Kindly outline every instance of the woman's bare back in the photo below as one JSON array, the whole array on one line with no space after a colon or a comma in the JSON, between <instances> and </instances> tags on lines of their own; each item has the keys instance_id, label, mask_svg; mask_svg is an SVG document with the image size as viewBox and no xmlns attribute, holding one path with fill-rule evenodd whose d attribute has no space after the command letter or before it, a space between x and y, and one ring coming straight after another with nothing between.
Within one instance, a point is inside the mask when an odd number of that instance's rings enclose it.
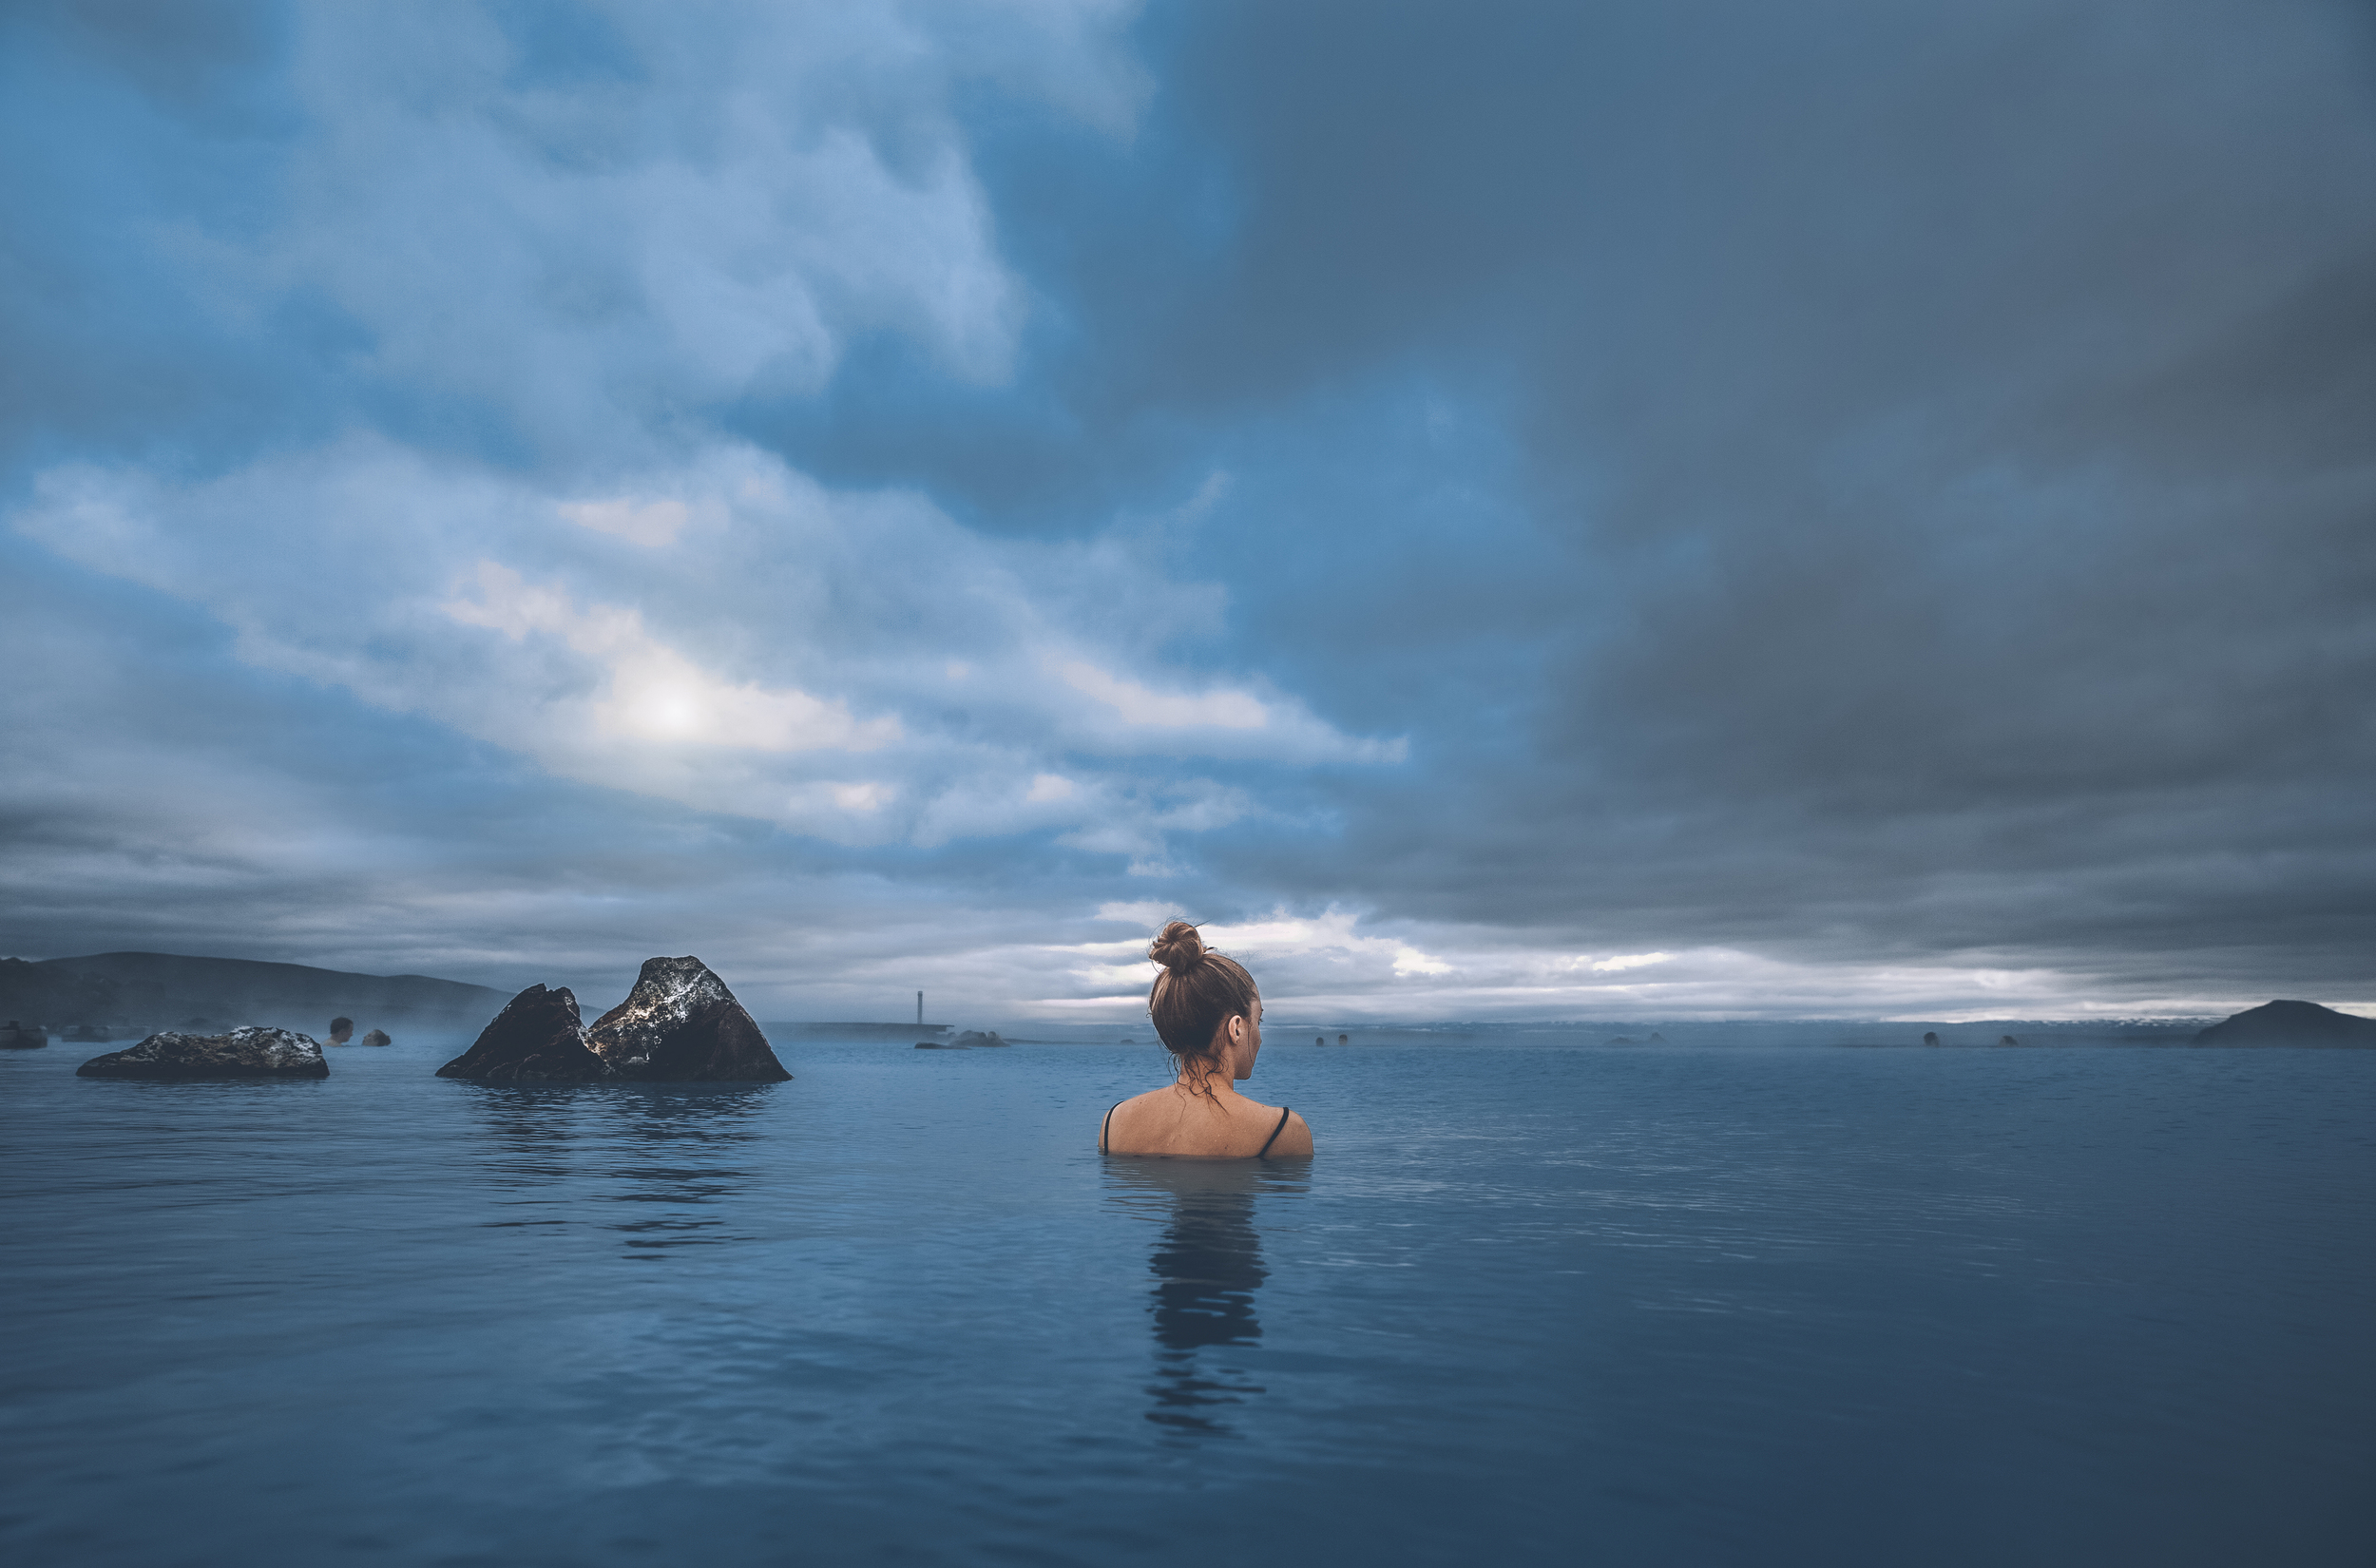
<instances>
[{"instance_id":1,"label":"woman's bare back","mask_svg":"<svg viewBox=\"0 0 2376 1568\"><path fill-rule=\"evenodd\" d=\"M1145 1093L1116 1104L1101 1128L1101 1152L1119 1155L1229 1158L1310 1157L1313 1148L1311 1131L1299 1115L1258 1102L1215 1082L1210 1095L1178 1084Z\"/></svg>"}]
</instances>

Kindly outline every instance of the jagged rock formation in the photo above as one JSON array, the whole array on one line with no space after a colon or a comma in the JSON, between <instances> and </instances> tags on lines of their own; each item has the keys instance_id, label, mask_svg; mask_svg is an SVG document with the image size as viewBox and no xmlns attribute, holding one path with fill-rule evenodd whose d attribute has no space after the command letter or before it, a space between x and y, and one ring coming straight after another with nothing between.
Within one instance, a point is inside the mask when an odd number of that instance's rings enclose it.
<instances>
[{"instance_id":1,"label":"jagged rock formation","mask_svg":"<svg viewBox=\"0 0 2376 1568\"><path fill-rule=\"evenodd\" d=\"M392 1038L382 1030L374 1028L363 1036L358 1042L361 1046L372 1047L384 1047L393 1043Z\"/></svg>"},{"instance_id":2,"label":"jagged rock formation","mask_svg":"<svg viewBox=\"0 0 2376 1568\"><path fill-rule=\"evenodd\" d=\"M310 1037L284 1029L246 1026L222 1035L205 1036L168 1032L153 1034L128 1049L96 1057L77 1067L77 1077L162 1080L326 1079L329 1069L318 1043Z\"/></svg>"},{"instance_id":3,"label":"jagged rock formation","mask_svg":"<svg viewBox=\"0 0 2376 1568\"><path fill-rule=\"evenodd\" d=\"M567 988L549 989L538 983L518 993L484 1029L469 1051L439 1068L436 1077L491 1082L549 1083L599 1081L613 1076L600 1056L587 1047L577 1001Z\"/></svg>"},{"instance_id":4,"label":"jagged rock formation","mask_svg":"<svg viewBox=\"0 0 2376 1568\"><path fill-rule=\"evenodd\" d=\"M1654 1031L1648 1038L1646 1043L1667 1043L1665 1037L1660 1033Z\"/></svg>"},{"instance_id":5,"label":"jagged rock formation","mask_svg":"<svg viewBox=\"0 0 2376 1568\"><path fill-rule=\"evenodd\" d=\"M648 959L629 998L598 1020L586 1033L586 1043L617 1077L642 1081L782 1081L790 1079L758 1027L725 985L696 957Z\"/></svg>"},{"instance_id":6,"label":"jagged rock formation","mask_svg":"<svg viewBox=\"0 0 2376 1568\"><path fill-rule=\"evenodd\" d=\"M437 1070L440 1077L489 1082L701 1081L780 1081L790 1079L760 1030L724 984L696 957L649 959L628 999L586 1028L570 990L533 985L513 998L467 1053Z\"/></svg>"},{"instance_id":7,"label":"jagged rock formation","mask_svg":"<svg viewBox=\"0 0 2376 1568\"><path fill-rule=\"evenodd\" d=\"M2246 1011L2201 1030L2194 1039L2196 1045L2237 1046L2284 1045L2291 1046L2376 1047L2376 1020L2347 1014L2306 1001L2278 1000Z\"/></svg>"}]
</instances>

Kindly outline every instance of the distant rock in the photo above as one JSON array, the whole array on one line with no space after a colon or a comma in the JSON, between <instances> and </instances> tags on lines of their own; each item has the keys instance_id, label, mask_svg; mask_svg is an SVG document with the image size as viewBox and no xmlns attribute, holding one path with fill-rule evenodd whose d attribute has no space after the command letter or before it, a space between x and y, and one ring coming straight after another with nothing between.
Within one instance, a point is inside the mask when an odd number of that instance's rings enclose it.
<instances>
[{"instance_id":1,"label":"distant rock","mask_svg":"<svg viewBox=\"0 0 2376 1568\"><path fill-rule=\"evenodd\" d=\"M1648 1037L1647 1043L1667 1043L1665 1038L1661 1033L1654 1032Z\"/></svg>"},{"instance_id":2,"label":"distant rock","mask_svg":"<svg viewBox=\"0 0 2376 1568\"><path fill-rule=\"evenodd\" d=\"M1922 1039L1922 1043L1926 1046L1935 1047L1941 1044L1940 1037L1934 1032L1926 1032Z\"/></svg>"},{"instance_id":3,"label":"distant rock","mask_svg":"<svg viewBox=\"0 0 2376 1568\"><path fill-rule=\"evenodd\" d=\"M1005 1047L1009 1044L994 1031L988 1032L967 1030L958 1034L952 1043L955 1048L975 1048Z\"/></svg>"},{"instance_id":4,"label":"distant rock","mask_svg":"<svg viewBox=\"0 0 2376 1568\"><path fill-rule=\"evenodd\" d=\"M760 1030L724 984L696 957L648 959L630 996L586 1030L586 1043L617 1077L642 1081L782 1081L790 1079Z\"/></svg>"},{"instance_id":5,"label":"distant rock","mask_svg":"<svg viewBox=\"0 0 2376 1568\"><path fill-rule=\"evenodd\" d=\"M1604 1042L1610 1045L1631 1044L1635 1042L1631 1037L1615 1037Z\"/></svg>"},{"instance_id":6,"label":"distant rock","mask_svg":"<svg viewBox=\"0 0 2376 1568\"><path fill-rule=\"evenodd\" d=\"M392 1038L382 1030L374 1028L364 1035L357 1043L362 1046L371 1047L383 1047L393 1044Z\"/></svg>"},{"instance_id":7,"label":"distant rock","mask_svg":"<svg viewBox=\"0 0 2376 1568\"><path fill-rule=\"evenodd\" d=\"M152 1034L132 1048L93 1058L77 1068L77 1077L162 1080L326 1079L329 1070L318 1043L307 1036L284 1029L246 1026L222 1035L203 1036L173 1032Z\"/></svg>"},{"instance_id":8,"label":"distant rock","mask_svg":"<svg viewBox=\"0 0 2376 1568\"><path fill-rule=\"evenodd\" d=\"M469 1050L437 1069L437 1077L488 1082L557 1083L601 1081L613 1076L600 1056L587 1046L578 1004L568 988L549 989L538 983L518 993L483 1030Z\"/></svg>"},{"instance_id":9,"label":"distant rock","mask_svg":"<svg viewBox=\"0 0 2376 1568\"><path fill-rule=\"evenodd\" d=\"M11 1018L0 1030L0 1048L18 1049L44 1048L48 1043L48 1036L39 1024L25 1024Z\"/></svg>"},{"instance_id":10,"label":"distant rock","mask_svg":"<svg viewBox=\"0 0 2376 1568\"><path fill-rule=\"evenodd\" d=\"M2274 1045L2339 1047L2376 1047L2376 1020L2345 1013L2310 1002L2280 1000L2242 1012L2198 1032L2193 1043L2210 1046L2252 1046Z\"/></svg>"},{"instance_id":11,"label":"distant rock","mask_svg":"<svg viewBox=\"0 0 2376 1568\"><path fill-rule=\"evenodd\" d=\"M110 1031L104 1026L86 1023L67 1031L62 1038L72 1042L108 1042L112 1038Z\"/></svg>"},{"instance_id":12,"label":"distant rock","mask_svg":"<svg viewBox=\"0 0 2376 1568\"><path fill-rule=\"evenodd\" d=\"M914 1044L914 1049L930 1050L957 1050L969 1049L969 1046L950 1042L919 1042Z\"/></svg>"},{"instance_id":13,"label":"distant rock","mask_svg":"<svg viewBox=\"0 0 2376 1568\"><path fill-rule=\"evenodd\" d=\"M2001 1046L2017 1047L2021 1045L2020 1040L2008 1034L2002 1036L1997 1043Z\"/></svg>"}]
</instances>

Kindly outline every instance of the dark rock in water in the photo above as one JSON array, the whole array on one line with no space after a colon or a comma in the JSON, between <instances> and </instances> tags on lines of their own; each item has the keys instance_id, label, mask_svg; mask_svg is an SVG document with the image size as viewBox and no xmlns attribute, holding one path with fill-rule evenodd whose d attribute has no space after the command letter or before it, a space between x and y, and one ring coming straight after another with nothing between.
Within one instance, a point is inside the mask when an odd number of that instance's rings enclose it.
<instances>
[{"instance_id":1,"label":"dark rock in water","mask_svg":"<svg viewBox=\"0 0 2376 1568\"><path fill-rule=\"evenodd\" d=\"M374 1028L364 1035L357 1043L362 1046L371 1047L383 1047L393 1044L392 1038L382 1030Z\"/></svg>"},{"instance_id":2,"label":"dark rock in water","mask_svg":"<svg viewBox=\"0 0 2376 1568\"><path fill-rule=\"evenodd\" d=\"M484 1029L469 1051L439 1068L436 1077L491 1082L547 1083L602 1081L613 1076L600 1056L588 1048L576 999L567 988L548 989L539 983L518 993Z\"/></svg>"},{"instance_id":3,"label":"dark rock in water","mask_svg":"<svg viewBox=\"0 0 2376 1568\"><path fill-rule=\"evenodd\" d=\"M760 1030L724 984L696 957L648 959L630 996L586 1030L586 1043L617 1077L641 1081L780 1081L790 1079Z\"/></svg>"},{"instance_id":4,"label":"dark rock in water","mask_svg":"<svg viewBox=\"0 0 2376 1568\"><path fill-rule=\"evenodd\" d=\"M1611 1045L1630 1044L1635 1042L1631 1037L1615 1037L1604 1042Z\"/></svg>"},{"instance_id":5,"label":"dark rock in water","mask_svg":"<svg viewBox=\"0 0 2376 1568\"><path fill-rule=\"evenodd\" d=\"M2280 1000L2242 1012L2198 1032L2193 1043L2199 1045L2236 1046L2281 1045L2340 1047L2376 1047L2376 1020L2340 1012L2310 1002Z\"/></svg>"},{"instance_id":6,"label":"dark rock in water","mask_svg":"<svg viewBox=\"0 0 2376 1568\"><path fill-rule=\"evenodd\" d=\"M2022 1043L2017 1038L2009 1035L2002 1035L1998 1043L2001 1046L2018 1046Z\"/></svg>"},{"instance_id":7,"label":"dark rock in water","mask_svg":"<svg viewBox=\"0 0 2376 1568\"><path fill-rule=\"evenodd\" d=\"M24 1024L16 1020L9 1020L4 1027L0 1027L0 1048L26 1049L46 1047L48 1042L46 1032L37 1024Z\"/></svg>"},{"instance_id":8,"label":"dark rock in water","mask_svg":"<svg viewBox=\"0 0 2376 1568\"><path fill-rule=\"evenodd\" d=\"M1648 1037L1647 1043L1667 1043L1665 1038L1661 1033L1654 1032Z\"/></svg>"},{"instance_id":9,"label":"dark rock in water","mask_svg":"<svg viewBox=\"0 0 2376 1568\"><path fill-rule=\"evenodd\" d=\"M1922 1043L1926 1046L1939 1046L1941 1042L1940 1037L1934 1032L1926 1032L1922 1039Z\"/></svg>"},{"instance_id":10,"label":"dark rock in water","mask_svg":"<svg viewBox=\"0 0 2376 1568\"><path fill-rule=\"evenodd\" d=\"M918 1042L913 1048L928 1050L962 1050L971 1048L967 1045L953 1042Z\"/></svg>"},{"instance_id":11,"label":"dark rock in water","mask_svg":"<svg viewBox=\"0 0 2376 1568\"><path fill-rule=\"evenodd\" d=\"M222 1035L203 1036L174 1032L154 1033L131 1048L91 1059L76 1070L81 1077L160 1080L326 1079L329 1070L317 1042L306 1035L276 1028L246 1026Z\"/></svg>"},{"instance_id":12,"label":"dark rock in water","mask_svg":"<svg viewBox=\"0 0 2376 1568\"><path fill-rule=\"evenodd\" d=\"M953 1043L956 1048L1006 1047L1009 1044L994 1031L988 1032L966 1030L956 1036Z\"/></svg>"}]
</instances>

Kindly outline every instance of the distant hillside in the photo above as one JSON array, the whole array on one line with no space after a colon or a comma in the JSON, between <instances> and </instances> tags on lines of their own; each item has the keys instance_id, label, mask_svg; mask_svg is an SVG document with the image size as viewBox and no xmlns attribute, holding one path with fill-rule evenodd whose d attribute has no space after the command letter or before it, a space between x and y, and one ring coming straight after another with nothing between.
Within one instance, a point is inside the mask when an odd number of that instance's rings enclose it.
<instances>
[{"instance_id":1,"label":"distant hillside","mask_svg":"<svg viewBox=\"0 0 2376 1568\"><path fill-rule=\"evenodd\" d=\"M2376 1020L2347 1014L2307 1001L2280 1000L2242 1012L2198 1032L2194 1042L2200 1045L2292 1045L2376 1047Z\"/></svg>"},{"instance_id":2,"label":"distant hillside","mask_svg":"<svg viewBox=\"0 0 2376 1568\"><path fill-rule=\"evenodd\" d=\"M509 999L507 993L477 985L419 975L379 976L341 972L297 965L141 952L121 952L33 962L0 958L0 1018L62 1026L88 1023L160 1029L201 1017L217 1025L273 1023L321 1036L333 1015L353 1018L359 1033L382 1023L460 1025L486 1022Z\"/></svg>"}]
</instances>

